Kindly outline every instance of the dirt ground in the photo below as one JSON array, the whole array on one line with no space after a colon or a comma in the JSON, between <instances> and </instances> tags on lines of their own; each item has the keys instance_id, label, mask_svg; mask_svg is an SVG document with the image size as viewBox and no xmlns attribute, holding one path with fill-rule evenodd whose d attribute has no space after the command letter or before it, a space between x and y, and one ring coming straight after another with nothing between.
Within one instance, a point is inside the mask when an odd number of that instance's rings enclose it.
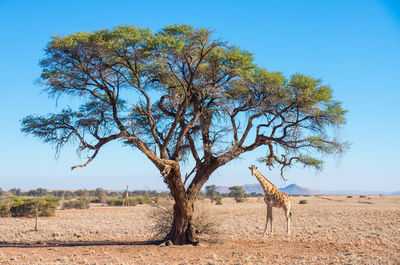
<instances>
[{"instance_id":1,"label":"dirt ground","mask_svg":"<svg viewBox=\"0 0 400 265\"><path fill-rule=\"evenodd\" d=\"M206 201L200 201L196 207L207 210L210 217L218 223L219 233L211 241L201 242L199 246L160 246L152 242L152 220L149 216L154 209L148 205L140 205L133 207L98 207L94 206L87 210L57 210L56 217L39 218L39 231L33 231L34 220L26 218L0 218L0 264L400 264L400 196L371 196L363 198L356 196L349 198L345 196L313 196L311 197L292 197L293 205L293 215L292 236L286 237L285 232L286 221L282 209L274 209L274 231L272 235L263 236L266 208L262 198L252 198L244 203L236 203L230 199L223 199L223 205L213 205ZM307 200L307 204L299 204L299 200Z\"/></svg>"}]
</instances>

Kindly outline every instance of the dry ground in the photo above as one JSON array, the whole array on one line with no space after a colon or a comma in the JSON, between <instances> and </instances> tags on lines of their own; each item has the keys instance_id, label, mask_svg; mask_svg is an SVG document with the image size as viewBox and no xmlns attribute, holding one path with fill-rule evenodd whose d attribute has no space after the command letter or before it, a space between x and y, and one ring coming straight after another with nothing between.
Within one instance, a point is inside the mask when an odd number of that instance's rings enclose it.
<instances>
[{"instance_id":1,"label":"dry ground","mask_svg":"<svg viewBox=\"0 0 400 265\"><path fill-rule=\"evenodd\" d=\"M244 203L237 204L230 199L224 199L222 206L211 205L208 201L199 202L198 208L207 208L211 216L220 223L218 241L213 243L202 242L199 246L182 246L162 247L150 243L152 219L148 216L153 207L146 205L140 205L133 207L93 207L87 210L57 210L56 217L39 219L39 231L32 231L34 224L33 219L21 218L0 218L0 264L400 264L400 196L373 196L365 198L340 196L324 196L320 197L293 197L293 219L292 234L289 238L285 234L285 221L282 209L274 209L274 234L264 237L262 233L265 223L265 205L261 199L253 198ZM301 205L297 203L303 198L309 203Z\"/></svg>"}]
</instances>

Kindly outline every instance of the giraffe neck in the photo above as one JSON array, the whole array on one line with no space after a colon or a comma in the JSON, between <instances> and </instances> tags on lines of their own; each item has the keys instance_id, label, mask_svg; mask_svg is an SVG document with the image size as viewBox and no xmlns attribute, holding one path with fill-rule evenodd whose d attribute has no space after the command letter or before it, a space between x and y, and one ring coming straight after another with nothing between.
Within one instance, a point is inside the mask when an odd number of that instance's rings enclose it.
<instances>
[{"instance_id":1,"label":"giraffe neck","mask_svg":"<svg viewBox=\"0 0 400 265\"><path fill-rule=\"evenodd\" d=\"M272 192L276 192L278 189L258 171L256 169L255 174L255 175L257 179L262 187L266 195L272 193Z\"/></svg>"}]
</instances>

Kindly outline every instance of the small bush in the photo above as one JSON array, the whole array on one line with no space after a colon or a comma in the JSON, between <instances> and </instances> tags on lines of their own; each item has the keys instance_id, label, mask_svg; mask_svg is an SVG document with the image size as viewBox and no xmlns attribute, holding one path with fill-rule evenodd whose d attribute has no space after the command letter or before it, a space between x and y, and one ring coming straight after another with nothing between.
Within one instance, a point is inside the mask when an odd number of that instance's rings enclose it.
<instances>
[{"instance_id":1,"label":"small bush","mask_svg":"<svg viewBox=\"0 0 400 265\"><path fill-rule=\"evenodd\" d=\"M359 198L366 198L366 196L364 195L360 195Z\"/></svg>"},{"instance_id":2,"label":"small bush","mask_svg":"<svg viewBox=\"0 0 400 265\"><path fill-rule=\"evenodd\" d=\"M214 204L218 205L222 205L222 196L220 195L219 194L216 198L216 203Z\"/></svg>"},{"instance_id":3,"label":"small bush","mask_svg":"<svg viewBox=\"0 0 400 265\"><path fill-rule=\"evenodd\" d=\"M307 200L301 200L300 199L299 204L307 204Z\"/></svg>"},{"instance_id":4,"label":"small bush","mask_svg":"<svg viewBox=\"0 0 400 265\"><path fill-rule=\"evenodd\" d=\"M141 197L137 197L136 200L138 204L153 204L153 200L148 196L143 196Z\"/></svg>"},{"instance_id":5,"label":"small bush","mask_svg":"<svg viewBox=\"0 0 400 265\"><path fill-rule=\"evenodd\" d=\"M236 202L239 203L243 202L245 201L245 197L246 195L242 187L240 186L233 186L229 188L230 192L230 196L234 197Z\"/></svg>"},{"instance_id":6,"label":"small bush","mask_svg":"<svg viewBox=\"0 0 400 265\"><path fill-rule=\"evenodd\" d=\"M87 209L90 207L89 203L90 203L89 199L83 198L79 198L75 200L65 201L62 208L65 209Z\"/></svg>"},{"instance_id":7,"label":"small bush","mask_svg":"<svg viewBox=\"0 0 400 265\"><path fill-rule=\"evenodd\" d=\"M121 198L109 198L106 200L106 204L109 206L122 206L123 204L123 199Z\"/></svg>"},{"instance_id":8,"label":"small bush","mask_svg":"<svg viewBox=\"0 0 400 265\"><path fill-rule=\"evenodd\" d=\"M0 217L7 217L11 215L10 210L12 206L13 201L11 199L7 199L0 202Z\"/></svg>"},{"instance_id":9,"label":"small bush","mask_svg":"<svg viewBox=\"0 0 400 265\"><path fill-rule=\"evenodd\" d=\"M60 198L56 197L32 198L27 198L15 197L10 200L3 202L0 207L1 216L24 217L34 217L36 213L36 208L38 211L38 216L55 216L55 211L60 201Z\"/></svg>"},{"instance_id":10,"label":"small bush","mask_svg":"<svg viewBox=\"0 0 400 265\"><path fill-rule=\"evenodd\" d=\"M101 203L101 199L98 197L92 197L89 199L90 203Z\"/></svg>"},{"instance_id":11,"label":"small bush","mask_svg":"<svg viewBox=\"0 0 400 265\"><path fill-rule=\"evenodd\" d=\"M348 198L352 198L354 197L350 195L348 196L346 197Z\"/></svg>"},{"instance_id":12,"label":"small bush","mask_svg":"<svg viewBox=\"0 0 400 265\"><path fill-rule=\"evenodd\" d=\"M109 206L123 206L124 204L124 199L120 198L109 198L106 200L106 204ZM134 206L138 204L139 203L137 199L135 198L128 198L127 202L127 206Z\"/></svg>"}]
</instances>

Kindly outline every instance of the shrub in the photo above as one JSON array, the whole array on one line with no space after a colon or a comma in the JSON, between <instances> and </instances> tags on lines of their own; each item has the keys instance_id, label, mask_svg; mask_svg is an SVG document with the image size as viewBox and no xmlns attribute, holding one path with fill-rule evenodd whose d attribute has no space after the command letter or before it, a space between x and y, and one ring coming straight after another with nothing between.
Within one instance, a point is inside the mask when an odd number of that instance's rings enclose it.
<instances>
[{"instance_id":1,"label":"shrub","mask_svg":"<svg viewBox=\"0 0 400 265\"><path fill-rule=\"evenodd\" d=\"M152 199L148 196L141 196L143 197L139 197L135 198L138 204L153 204L153 203Z\"/></svg>"},{"instance_id":2,"label":"shrub","mask_svg":"<svg viewBox=\"0 0 400 265\"><path fill-rule=\"evenodd\" d=\"M222 196L220 195L219 194L216 198L216 203L214 204L218 205L222 205Z\"/></svg>"},{"instance_id":3,"label":"shrub","mask_svg":"<svg viewBox=\"0 0 400 265\"><path fill-rule=\"evenodd\" d=\"M366 196L364 195L360 195L359 198L366 198Z\"/></svg>"},{"instance_id":4,"label":"shrub","mask_svg":"<svg viewBox=\"0 0 400 265\"><path fill-rule=\"evenodd\" d=\"M307 200L301 200L300 199L299 204L307 204Z\"/></svg>"},{"instance_id":5,"label":"shrub","mask_svg":"<svg viewBox=\"0 0 400 265\"><path fill-rule=\"evenodd\" d=\"M0 202L0 217L7 217L11 215L10 210L12 206L13 201L11 199L7 199Z\"/></svg>"},{"instance_id":6,"label":"shrub","mask_svg":"<svg viewBox=\"0 0 400 265\"><path fill-rule=\"evenodd\" d=\"M60 201L60 198L56 197L32 198L26 198L14 197L12 199L11 206L9 209L9 214L13 217L34 217L36 213L36 208L38 211L38 216L55 216L55 211Z\"/></svg>"},{"instance_id":7,"label":"shrub","mask_svg":"<svg viewBox=\"0 0 400 265\"><path fill-rule=\"evenodd\" d=\"M348 196L347 197L347 198L351 198L354 197L350 195Z\"/></svg>"},{"instance_id":8,"label":"shrub","mask_svg":"<svg viewBox=\"0 0 400 265\"><path fill-rule=\"evenodd\" d=\"M90 207L89 203L90 203L89 199L81 198L79 198L75 200L65 201L62 208L65 209L87 209Z\"/></svg>"},{"instance_id":9,"label":"shrub","mask_svg":"<svg viewBox=\"0 0 400 265\"><path fill-rule=\"evenodd\" d=\"M39 211L39 216L55 216L55 211L60 202L61 198L57 197L46 197L41 201L39 201L39 207L40 213Z\"/></svg>"},{"instance_id":10,"label":"shrub","mask_svg":"<svg viewBox=\"0 0 400 265\"><path fill-rule=\"evenodd\" d=\"M240 186L233 186L229 188L230 192L229 194L233 197L234 197L236 202L238 203L243 202L245 201L245 197L246 195L242 187Z\"/></svg>"},{"instance_id":11,"label":"shrub","mask_svg":"<svg viewBox=\"0 0 400 265\"><path fill-rule=\"evenodd\" d=\"M209 204L196 204L193 219L193 224L195 228L196 233L199 237L199 238L209 242L214 242L218 241L218 237L219 233L218 229L219 223L215 221L215 217L210 214L209 208ZM151 228L154 235L153 238L156 239L163 239L167 234L171 228L173 217L173 202L170 200L163 200L157 204L153 204L153 210L149 212L148 217L152 219L154 224Z\"/></svg>"},{"instance_id":12,"label":"shrub","mask_svg":"<svg viewBox=\"0 0 400 265\"><path fill-rule=\"evenodd\" d=\"M122 206L123 204L123 199L121 198L109 198L106 200L106 204L109 206Z\"/></svg>"},{"instance_id":13,"label":"shrub","mask_svg":"<svg viewBox=\"0 0 400 265\"><path fill-rule=\"evenodd\" d=\"M106 204L109 206L123 206L124 204L124 199L120 198L109 198L106 200ZM140 202L135 198L128 198L127 202L127 206L134 206L138 204Z\"/></svg>"}]
</instances>

